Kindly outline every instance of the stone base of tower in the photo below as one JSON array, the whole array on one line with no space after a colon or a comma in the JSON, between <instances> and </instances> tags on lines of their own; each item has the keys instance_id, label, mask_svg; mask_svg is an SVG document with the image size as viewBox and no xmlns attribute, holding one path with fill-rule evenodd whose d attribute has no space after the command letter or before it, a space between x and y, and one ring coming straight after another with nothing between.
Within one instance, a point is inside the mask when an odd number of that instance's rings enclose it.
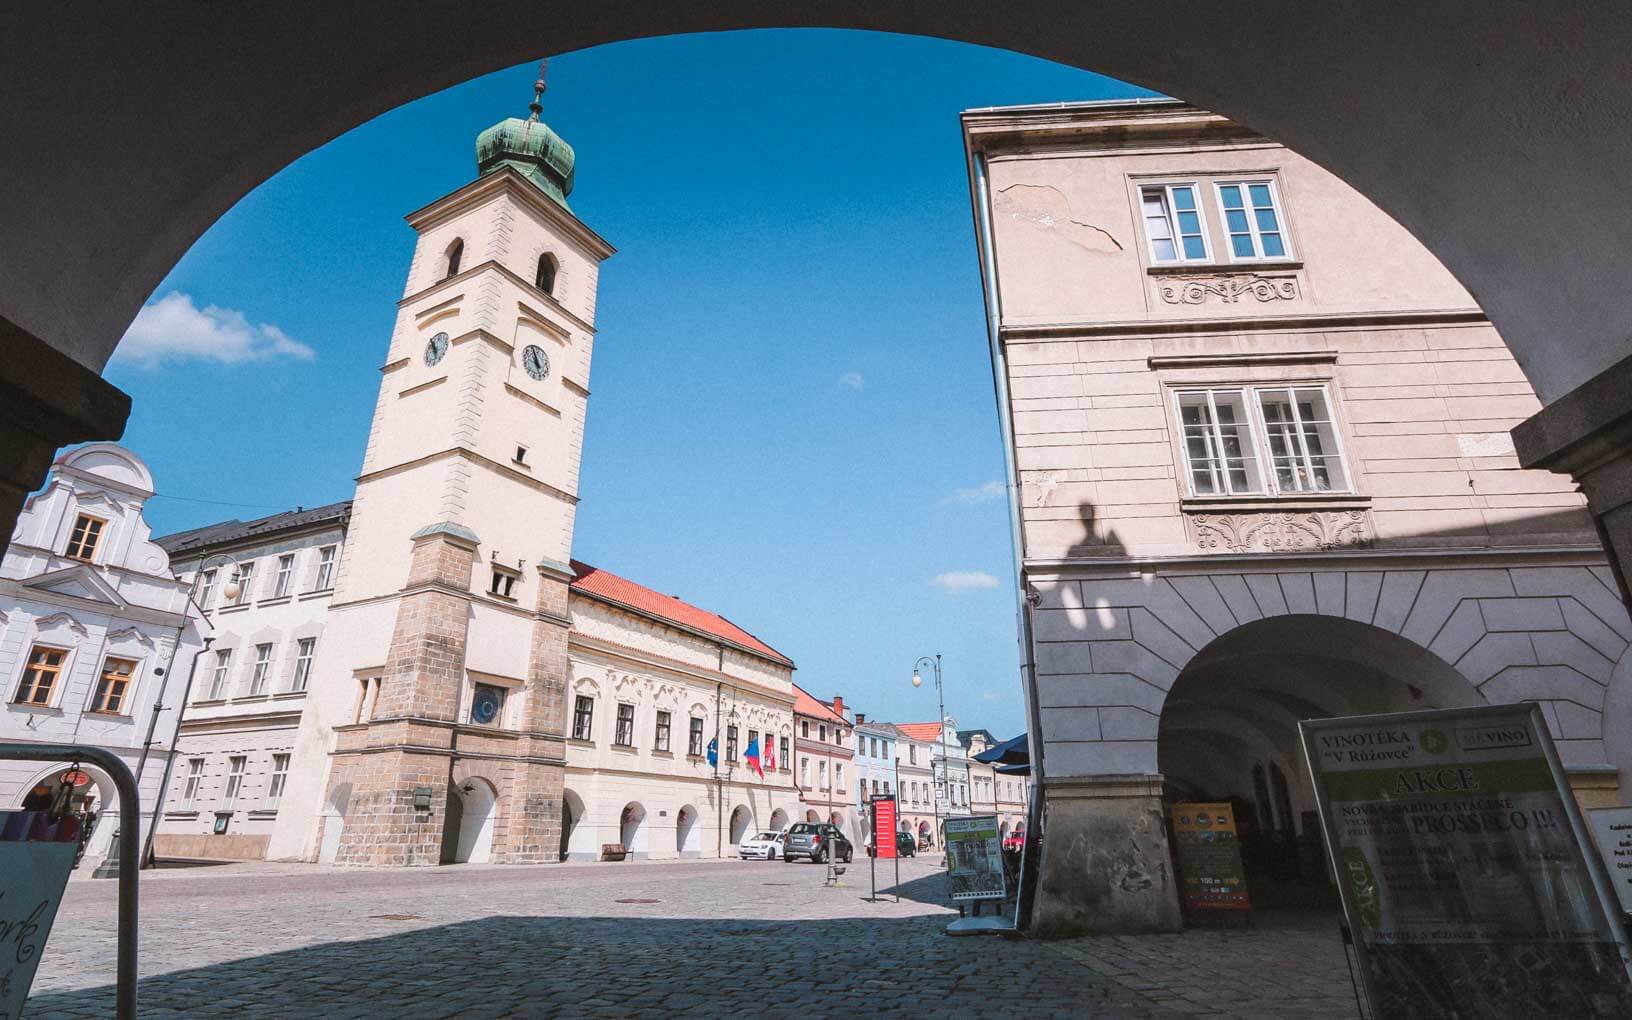
<instances>
[{"instance_id":1,"label":"stone base of tower","mask_svg":"<svg viewBox=\"0 0 1632 1020\"><path fill-rule=\"evenodd\" d=\"M348 806L333 863L342 866L420 866L441 864L450 774L450 749L446 746L408 747L408 741L385 743L390 737L436 737L437 729L400 722L384 725L339 727L327 799L347 801ZM444 742L450 733L440 730Z\"/></svg>"},{"instance_id":2,"label":"stone base of tower","mask_svg":"<svg viewBox=\"0 0 1632 1020\"><path fill-rule=\"evenodd\" d=\"M1045 824L1031 933L1047 938L1088 934L1174 932L1183 928L1163 816L1161 776L1112 776L1045 781Z\"/></svg>"}]
</instances>

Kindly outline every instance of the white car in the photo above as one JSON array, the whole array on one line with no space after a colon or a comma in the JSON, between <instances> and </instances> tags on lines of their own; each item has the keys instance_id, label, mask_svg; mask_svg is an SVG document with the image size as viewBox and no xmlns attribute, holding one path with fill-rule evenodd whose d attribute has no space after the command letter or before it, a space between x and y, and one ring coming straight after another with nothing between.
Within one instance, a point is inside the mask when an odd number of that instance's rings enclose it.
<instances>
[{"instance_id":1,"label":"white car","mask_svg":"<svg viewBox=\"0 0 1632 1020\"><path fill-rule=\"evenodd\" d=\"M743 840L738 849L740 857L745 860L776 860L781 858L783 846L786 836L786 832L770 832L766 831Z\"/></svg>"}]
</instances>

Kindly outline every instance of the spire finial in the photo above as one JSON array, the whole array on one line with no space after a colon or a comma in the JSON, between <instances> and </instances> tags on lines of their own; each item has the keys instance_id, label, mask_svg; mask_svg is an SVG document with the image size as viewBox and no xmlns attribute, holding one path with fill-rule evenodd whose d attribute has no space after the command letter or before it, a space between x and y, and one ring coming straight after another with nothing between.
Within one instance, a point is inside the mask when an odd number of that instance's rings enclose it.
<instances>
[{"instance_id":1,"label":"spire finial","mask_svg":"<svg viewBox=\"0 0 1632 1020\"><path fill-rule=\"evenodd\" d=\"M529 122L537 122L542 112L542 96L546 89L546 79L547 57L541 60L538 70L538 77L534 84L534 99L529 105L530 112Z\"/></svg>"}]
</instances>

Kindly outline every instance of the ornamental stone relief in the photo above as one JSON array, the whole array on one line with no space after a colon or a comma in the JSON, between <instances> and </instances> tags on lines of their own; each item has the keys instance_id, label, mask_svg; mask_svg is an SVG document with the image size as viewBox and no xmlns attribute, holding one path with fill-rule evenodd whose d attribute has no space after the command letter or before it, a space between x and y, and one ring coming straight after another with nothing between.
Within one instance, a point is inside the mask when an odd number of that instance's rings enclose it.
<instances>
[{"instance_id":1,"label":"ornamental stone relief","mask_svg":"<svg viewBox=\"0 0 1632 1020\"><path fill-rule=\"evenodd\" d=\"M1232 274L1165 281L1158 286L1158 293L1164 302L1174 305L1199 305L1215 299L1224 303L1235 304L1245 296L1261 303L1298 299L1299 295L1298 281L1292 276L1271 277L1254 274Z\"/></svg>"},{"instance_id":2,"label":"ornamental stone relief","mask_svg":"<svg viewBox=\"0 0 1632 1020\"><path fill-rule=\"evenodd\" d=\"M1193 522L1198 547L1208 551L1251 552L1294 552L1366 547L1372 543L1373 533L1369 512L1362 510L1247 513L1206 513L1194 515Z\"/></svg>"}]
</instances>

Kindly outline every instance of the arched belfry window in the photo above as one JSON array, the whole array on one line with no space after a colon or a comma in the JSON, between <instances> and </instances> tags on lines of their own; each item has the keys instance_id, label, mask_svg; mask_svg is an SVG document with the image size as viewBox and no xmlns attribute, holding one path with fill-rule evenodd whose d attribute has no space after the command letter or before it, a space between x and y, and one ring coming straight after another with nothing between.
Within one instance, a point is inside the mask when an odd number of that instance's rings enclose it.
<instances>
[{"instance_id":1,"label":"arched belfry window","mask_svg":"<svg viewBox=\"0 0 1632 1020\"><path fill-rule=\"evenodd\" d=\"M445 277L451 277L457 275L460 271L460 267L463 251L463 239L455 239L447 250L447 260Z\"/></svg>"},{"instance_id":2,"label":"arched belfry window","mask_svg":"<svg viewBox=\"0 0 1632 1020\"><path fill-rule=\"evenodd\" d=\"M553 296L559 265L555 257L549 253L544 253L539 257L535 279L535 285L540 291Z\"/></svg>"}]
</instances>

